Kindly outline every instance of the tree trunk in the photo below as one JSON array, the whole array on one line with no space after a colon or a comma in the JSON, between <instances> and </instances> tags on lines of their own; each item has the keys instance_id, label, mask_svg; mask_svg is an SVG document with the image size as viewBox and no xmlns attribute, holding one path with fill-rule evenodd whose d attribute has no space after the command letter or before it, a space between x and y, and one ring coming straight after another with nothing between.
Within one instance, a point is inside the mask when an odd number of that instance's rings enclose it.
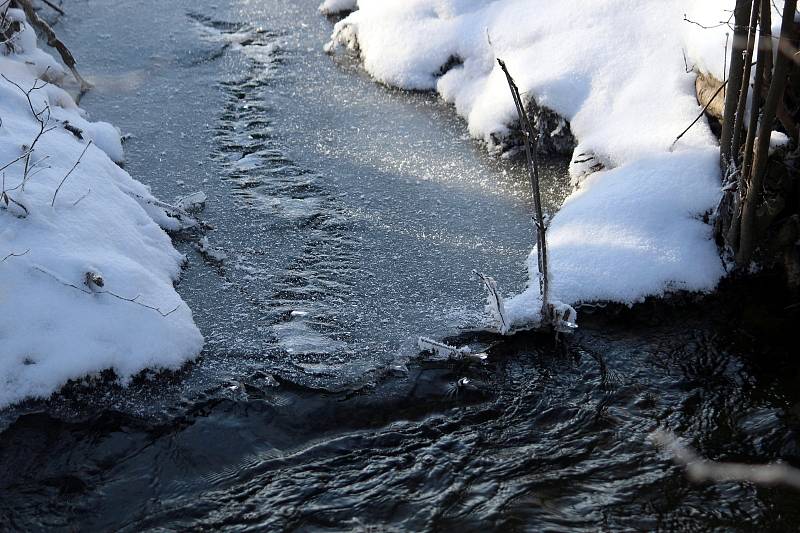
<instances>
[{"instance_id":1,"label":"tree trunk","mask_svg":"<svg viewBox=\"0 0 800 533\"><path fill-rule=\"evenodd\" d=\"M723 172L727 175L731 160L731 153L734 121L739 99L744 63L743 52L745 48L747 39L747 32L751 9L751 0L737 0L734 10L734 29L729 73L728 86L725 97L725 105L723 117L723 126L720 143L721 151L721 163Z\"/></svg>"},{"instance_id":2,"label":"tree trunk","mask_svg":"<svg viewBox=\"0 0 800 533\"><path fill-rule=\"evenodd\" d=\"M734 253L738 253L740 234L742 204L745 196L748 178L752 164L753 149L761 106L762 96L766 73L765 68L772 65L772 46L770 0L760 0L760 32L756 68L753 89L751 95L751 109L748 124L742 164L739 172L738 187L735 197L734 210L730 227L726 236L726 243Z\"/></svg>"},{"instance_id":3,"label":"tree trunk","mask_svg":"<svg viewBox=\"0 0 800 533\"><path fill-rule=\"evenodd\" d=\"M778 54L771 82L764 106L755 144L752 170L742 211L740 244L736 259L737 267L743 268L750 264L756 240L756 209L761 199L764 176L767 165L770 137L778 106L783 98L787 77L794 59L786 52L792 49L792 42L794 38L794 16L798 0L786 0L784 4Z\"/></svg>"},{"instance_id":4,"label":"tree trunk","mask_svg":"<svg viewBox=\"0 0 800 533\"><path fill-rule=\"evenodd\" d=\"M760 4L760 0L753 0L749 26L747 43L743 61L743 70L738 101L736 111L731 142L731 161L734 162L738 160L743 126L745 115L747 97L749 92L749 87L753 52L756 35Z\"/></svg>"}]
</instances>

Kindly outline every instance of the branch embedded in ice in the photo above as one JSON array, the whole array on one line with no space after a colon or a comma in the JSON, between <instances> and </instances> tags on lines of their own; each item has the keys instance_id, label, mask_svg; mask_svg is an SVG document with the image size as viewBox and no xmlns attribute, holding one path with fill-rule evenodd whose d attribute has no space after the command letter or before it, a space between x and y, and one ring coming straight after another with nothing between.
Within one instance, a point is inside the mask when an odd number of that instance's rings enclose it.
<instances>
[{"instance_id":1,"label":"branch embedded in ice","mask_svg":"<svg viewBox=\"0 0 800 533\"><path fill-rule=\"evenodd\" d=\"M712 461L702 458L691 448L682 444L674 433L663 430L657 430L649 435L650 440L669 453L675 463L685 468L687 476L693 482L711 482L744 481L762 485L785 485L800 490L800 470L784 464L775 463L771 464L753 465L741 463L729 463Z\"/></svg>"},{"instance_id":2,"label":"branch embedded in ice","mask_svg":"<svg viewBox=\"0 0 800 533\"><path fill-rule=\"evenodd\" d=\"M548 252L546 236L546 225L544 217L541 196L537 156L538 135L526 111L517 85L503 60L497 57L497 62L504 74L514 102L523 136L533 204L533 217L535 222L537 239L536 244L540 289L542 322L547 322L550 318L548 261Z\"/></svg>"},{"instance_id":3,"label":"branch embedded in ice","mask_svg":"<svg viewBox=\"0 0 800 533\"><path fill-rule=\"evenodd\" d=\"M207 199L207 195L202 191L198 191L182 197L177 200L175 204L177 208L181 209L187 213L192 213L192 214L201 212L205 207Z\"/></svg>"},{"instance_id":4,"label":"branch embedded in ice","mask_svg":"<svg viewBox=\"0 0 800 533\"><path fill-rule=\"evenodd\" d=\"M495 322L495 326L500 334L504 335L509 332L511 325L506 313L504 305L504 301L497 288L497 283L493 278L473 269L473 274L479 277L487 291L487 300L486 309Z\"/></svg>"},{"instance_id":5,"label":"branch embedded in ice","mask_svg":"<svg viewBox=\"0 0 800 533\"><path fill-rule=\"evenodd\" d=\"M181 208L156 199L152 197L148 198L127 189L125 192L136 199L140 201L160 208L183 224L184 229L186 229L199 225L199 221L185 210Z\"/></svg>"},{"instance_id":6,"label":"branch embedded in ice","mask_svg":"<svg viewBox=\"0 0 800 533\"><path fill-rule=\"evenodd\" d=\"M200 238L199 242L195 244L195 248L205 257L210 260L220 263L224 262L227 258L227 254L222 249L212 246L207 237L204 236Z\"/></svg>"},{"instance_id":7,"label":"branch embedded in ice","mask_svg":"<svg viewBox=\"0 0 800 533\"><path fill-rule=\"evenodd\" d=\"M481 353L473 354L469 346L455 347L449 345L426 337L418 337L418 346L421 351L431 353L435 359L458 361L484 362L487 358L486 353Z\"/></svg>"},{"instance_id":8,"label":"branch embedded in ice","mask_svg":"<svg viewBox=\"0 0 800 533\"><path fill-rule=\"evenodd\" d=\"M563 333L571 333L578 328L577 321L577 311L571 306L559 301L555 301L550 304L552 321L556 332Z\"/></svg>"}]
</instances>

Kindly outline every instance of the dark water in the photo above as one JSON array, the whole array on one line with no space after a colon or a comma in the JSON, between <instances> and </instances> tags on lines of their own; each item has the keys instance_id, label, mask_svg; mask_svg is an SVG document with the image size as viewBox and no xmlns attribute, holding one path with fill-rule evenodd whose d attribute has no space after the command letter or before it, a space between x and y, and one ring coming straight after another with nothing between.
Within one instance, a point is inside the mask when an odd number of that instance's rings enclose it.
<instances>
[{"instance_id":1,"label":"dark water","mask_svg":"<svg viewBox=\"0 0 800 533\"><path fill-rule=\"evenodd\" d=\"M581 330L564 346L531 334L504 341L479 331L482 295L470 269L490 271L509 292L524 284L522 264L532 238L526 214L525 178L518 163L494 160L465 135L465 124L431 95L403 93L373 84L351 60L329 58L320 51L332 24L316 14L316 1L69 1L58 28L98 87L81 102L96 118L109 120L130 134L127 169L167 201L200 189L207 193L208 243L228 256L222 263L198 253L196 236L176 237L190 263L178 289L191 307L208 343L200 360L174 375L146 376L124 390L112 384L70 387L49 402L31 402L0 414L0 530L322 530L327 531L522 530L796 530L800 524L800 492L742 484L692 485L646 438L658 426L673 429L708 458L753 462L784 460L799 466L800 380L792 347L798 312L787 295L776 297L765 283L725 290L711 298L581 312ZM420 333L489 351L488 365L471 367L421 361L413 344ZM547 167L547 197L557 204L566 192L561 161ZM462 376L472 379L468 387L455 386Z\"/></svg>"}]
</instances>

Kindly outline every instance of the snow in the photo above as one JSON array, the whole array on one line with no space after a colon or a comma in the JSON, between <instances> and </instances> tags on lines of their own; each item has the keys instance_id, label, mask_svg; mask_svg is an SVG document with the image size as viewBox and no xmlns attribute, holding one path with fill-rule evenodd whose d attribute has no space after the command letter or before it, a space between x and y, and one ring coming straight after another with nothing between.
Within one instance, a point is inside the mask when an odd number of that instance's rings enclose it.
<instances>
[{"instance_id":1,"label":"snow","mask_svg":"<svg viewBox=\"0 0 800 533\"><path fill-rule=\"evenodd\" d=\"M353 11L357 6L357 0L325 0L319 7L320 12L325 15L333 15Z\"/></svg>"},{"instance_id":2,"label":"snow","mask_svg":"<svg viewBox=\"0 0 800 533\"><path fill-rule=\"evenodd\" d=\"M776 131L772 131L770 136L769 149L769 153L771 154L775 151L788 146L790 144L790 140L788 136L784 133Z\"/></svg>"},{"instance_id":3,"label":"snow","mask_svg":"<svg viewBox=\"0 0 800 533\"><path fill-rule=\"evenodd\" d=\"M172 287L179 277L184 257L174 249L169 237L160 226L175 230L193 221L187 217L176 218L143 186L113 162L124 160L118 129L104 122L91 122L65 91L52 84L31 92L32 105L37 112L50 105L49 130L37 142L30 163L35 166L23 188L24 158L3 170L3 187L13 202L0 204L0 344L0 409L30 397L46 398L70 380L112 369L124 384L143 369L175 369L199 354L204 340L192 319L191 312ZM21 89L0 77L0 168L26 152L40 128ZM13 54L0 49L0 73L28 91L39 75L57 83L66 73L51 56L37 48L34 32L27 24L17 36ZM25 20L21 11L9 10L10 18Z\"/></svg>"},{"instance_id":4,"label":"snow","mask_svg":"<svg viewBox=\"0 0 800 533\"><path fill-rule=\"evenodd\" d=\"M684 20L684 16L727 21L731 2L713 1L699 3L688 0L598 0L593 2L528 0L358 0L358 10L336 24L327 51L344 47L359 54L367 71L380 83L407 89L436 91L466 119L470 133L495 151L517 118L509 89L495 59L504 58L522 93L568 119L578 141L573 160L570 171L575 189L552 219L548 232L552 300L571 305L596 301L613 301L631 304L676 290L711 292L725 273L705 217L713 211L721 194L717 142L703 119L672 147L675 137L701 112L694 91L695 72L686 72L685 50L688 63L722 77L726 26L708 32ZM529 289L504 303L512 328L538 321L539 302L535 249L529 260Z\"/></svg>"}]
</instances>

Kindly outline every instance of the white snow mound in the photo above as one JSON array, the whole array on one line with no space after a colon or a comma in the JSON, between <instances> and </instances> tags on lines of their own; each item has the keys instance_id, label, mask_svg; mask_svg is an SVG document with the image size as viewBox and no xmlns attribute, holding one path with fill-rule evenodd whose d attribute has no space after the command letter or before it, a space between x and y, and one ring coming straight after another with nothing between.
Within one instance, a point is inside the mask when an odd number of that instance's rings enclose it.
<instances>
[{"instance_id":1,"label":"white snow mound","mask_svg":"<svg viewBox=\"0 0 800 533\"><path fill-rule=\"evenodd\" d=\"M3 187L11 201L0 205L0 409L29 397L48 397L68 381L112 368L123 382L146 368L174 369L198 354L204 342L188 308L173 288L184 259L173 247L169 237L159 226L175 229L182 224L157 205L149 190L114 163L123 159L118 131L109 124L89 122L67 93L52 84L30 93L32 105L46 119L53 130L44 134L35 146L29 162L32 168L23 190L24 158L3 169ZM0 47L0 81L0 168L11 162L27 151L40 128L22 91L10 82L28 91L41 75L52 81L64 76L64 71L52 58L37 47L34 31L28 24L16 37L13 54ZM9 15L23 21L23 12L11 9Z\"/></svg>"}]
</instances>

